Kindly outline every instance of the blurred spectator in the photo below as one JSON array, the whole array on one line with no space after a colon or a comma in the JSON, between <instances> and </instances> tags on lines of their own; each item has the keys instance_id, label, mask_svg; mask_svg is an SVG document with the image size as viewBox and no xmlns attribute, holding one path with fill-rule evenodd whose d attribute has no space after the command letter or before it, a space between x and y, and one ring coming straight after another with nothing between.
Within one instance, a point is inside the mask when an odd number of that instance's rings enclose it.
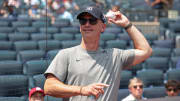
<instances>
[{"instance_id":1,"label":"blurred spectator","mask_svg":"<svg viewBox=\"0 0 180 101\"><path fill-rule=\"evenodd\" d=\"M179 92L180 94L179 86L179 82L175 80L167 80L169 81L165 84L166 92L168 97L178 96Z\"/></svg>"},{"instance_id":2,"label":"blurred spectator","mask_svg":"<svg viewBox=\"0 0 180 101\"><path fill-rule=\"evenodd\" d=\"M129 86L128 86L130 93L127 97L122 100L123 101L134 101L141 100L145 100L148 98L145 98L142 96L143 92L143 84L142 80L141 80L138 78L134 77L133 79L130 79Z\"/></svg>"},{"instance_id":3,"label":"blurred spectator","mask_svg":"<svg viewBox=\"0 0 180 101\"><path fill-rule=\"evenodd\" d=\"M155 19L153 20L158 21L159 18L162 17L166 17L167 15L167 10L171 8L173 3L173 0L145 0L148 5L152 7L155 11Z\"/></svg>"},{"instance_id":4,"label":"blurred spectator","mask_svg":"<svg viewBox=\"0 0 180 101\"><path fill-rule=\"evenodd\" d=\"M39 9L40 1L38 0L31 0L31 7L28 12L29 16L35 19L37 19L41 17L41 10Z\"/></svg>"},{"instance_id":5,"label":"blurred spectator","mask_svg":"<svg viewBox=\"0 0 180 101\"><path fill-rule=\"evenodd\" d=\"M66 9L72 13L75 11L78 11L80 9L76 2L72 0L64 0L64 5Z\"/></svg>"},{"instance_id":6,"label":"blurred spectator","mask_svg":"<svg viewBox=\"0 0 180 101\"><path fill-rule=\"evenodd\" d=\"M36 88L32 88L29 93L29 101L44 101L44 95L45 97L44 90L39 87L34 87Z\"/></svg>"},{"instance_id":7,"label":"blurred spectator","mask_svg":"<svg viewBox=\"0 0 180 101\"><path fill-rule=\"evenodd\" d=\"M67 19L71 21L69 22L73 22L73 18L72 14L68 11L66 10L65 6L62 5L57 11L56 14L57 14L57 18L62 19Z\"/></svg>"},{"instance_id":8,"label":"blurred spectator","mask_svg":"<svg viewBox=\"0 0 180 101\"><path fill-rule=\"evenodd\" d=\"M11 2L13 1L10 2L10 0L4 0L3 3L2 7L6 12L7 10L7 17L12 18L17 17L17 12L15 10L15 3ZM17 5L16 5L17 7L19 6Z\"/></svg>"},{"instance_id":9,"label":"blurred spectator","mask_svg":"<svg viewBox=\"0 0 180 101\"><path fill-rule=\"evenodd\" d=\"M178 69L180 69L180 57L177 62L176 67Z\"/></svg>"},{"instance_id":10,"label":"blurred spectator","mask_svg":"<svg viewBox=\"0 0 180 101\"><path fill-rule=\"evenodd\" d=\"M92 1L96 4L94 5L100 8L100 9L104 9L105 7L105 3L104 3L99 0L94 0Z\"/></svg>"},{"instance_id":11,"label":"blurred spectator","mask_svg":"<svg viewBox=\"0 0 180 101\"><path fill-rule=\"evenodd\" d=\"M5 9L1 8L3 9L0 9L0 17L5 17L3 18L8 17L8 13Z\"/></svg>"}]
</instances>

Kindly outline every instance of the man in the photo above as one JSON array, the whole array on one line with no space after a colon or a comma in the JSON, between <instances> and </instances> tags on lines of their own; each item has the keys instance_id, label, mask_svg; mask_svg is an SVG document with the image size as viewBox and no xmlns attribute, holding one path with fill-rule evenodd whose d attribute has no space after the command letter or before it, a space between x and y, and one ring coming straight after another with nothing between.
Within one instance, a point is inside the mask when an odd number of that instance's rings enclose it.
<instances>
[{"instance_id":1,"label":"man","mask_svg":"<svg viewBox=\"0 0 180 101\"><path fill-rule=\"evenodd\" d=\"M129 88L130 93L131 94L122 100L123 101L134 101L141 100L145 100L148 98L145 98L142 96L143 92L143 84L142 80L139 79L135 77L136 78L134 78L130 80L128 88Z\"/></svg>"},{"instance_id":2,"label":"man","mask_svg":"<svg viewBox=\"0 0 180 101\"><path fill-rule=\"evenodd\" d=\"M167 80L169 81L165 84L166 92L168 97L178 96L179 92L180 92L179 87L179 82L175 80Z\"/></svg>"},{"instance_id":3,"label":"man","mask_svg":"<svg viewBox=\"0 0 180 101\"><path fill-rule=\"evenodd\" d=\"M129 35L132 39L134 43L135 49L123 50L115 48L111 49L101 49L99 46L99 42L101 33L105 31L106 26L105 21L103 14L99 8L93 7L88 7L80 12L77 17L80 23L80 31L82 35L82 40L80 45L70 48L61 50L55 57L45 73L46 79L44 87L45 93L51 96L59 97L63 97L65 99L62 101L92 101L96 100L101 101L117 101L118 92L120 81L120 74L121 70L127 67L138 64L148 58L152 54L152 50L147 41L141 33L137 30L135 26L131 24L129 20L122 14L119 11L114 13L117 18L113 19L109 18L108 21L117 25L125 28Z\"/></svg>"},{"instance_id":4,"label":"man","mask_svg":"<svg viewBox=\"0 0 180 101\"><path fill-rule=\"evenodd\" d=\"M44 97L45 95L43 90L39 87L35 87L34 89L33 87L29 93L29 101L44 101Z\"/></svg>"}]
</instances>

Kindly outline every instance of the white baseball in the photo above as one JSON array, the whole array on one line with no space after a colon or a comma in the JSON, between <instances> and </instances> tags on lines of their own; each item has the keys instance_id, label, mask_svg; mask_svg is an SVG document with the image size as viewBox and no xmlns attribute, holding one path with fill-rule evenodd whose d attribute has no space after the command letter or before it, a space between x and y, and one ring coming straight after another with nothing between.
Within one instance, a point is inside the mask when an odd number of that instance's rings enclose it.
<instances>
[{"instance_id":1,"label":"white baseball","mask_svg":"<svg viewBox=\"0 0 180 101\"><path fill-rule=\"evenodd\" d=\"M105 15L107 18L115 19L116 16L115 16L114 12L110 11Z\"/></svg>"}]
</instances>

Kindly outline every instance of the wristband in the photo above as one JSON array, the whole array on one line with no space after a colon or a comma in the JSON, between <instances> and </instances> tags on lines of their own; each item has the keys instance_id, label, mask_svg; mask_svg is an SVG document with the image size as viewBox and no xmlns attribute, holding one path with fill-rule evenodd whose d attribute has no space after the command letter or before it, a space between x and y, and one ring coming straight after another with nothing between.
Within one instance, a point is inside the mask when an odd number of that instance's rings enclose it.
<instances>
[{"instance_id":1,"label":"wristband","mask_svg":"<svg viewBox=\"0 0 180 101\"><path fill-rule=\"evenodd\" d=\"M131 22L126 26L123 28L126 30L131 27L132 27L133 24Z\"/></svg>"}]
</instances>

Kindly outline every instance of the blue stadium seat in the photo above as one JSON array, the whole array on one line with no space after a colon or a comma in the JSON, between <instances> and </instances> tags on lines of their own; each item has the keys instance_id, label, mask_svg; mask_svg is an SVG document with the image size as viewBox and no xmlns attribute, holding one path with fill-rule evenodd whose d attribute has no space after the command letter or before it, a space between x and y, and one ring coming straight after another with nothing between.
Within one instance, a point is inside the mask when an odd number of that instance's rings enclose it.
<instances>
[{"instance_id":1,"label":"blue stadium seat","mask_svg":"<svg viewBox=\"0 0 180 101\"><path fill-rule=\"evenodd\" d=\"M38 49L38 45L36 41L30 41L26 40L28 41L18 41L14 42L14 48L18 53L18 51L29 50L34 50Z\"/></svg>"}]
</instances>

